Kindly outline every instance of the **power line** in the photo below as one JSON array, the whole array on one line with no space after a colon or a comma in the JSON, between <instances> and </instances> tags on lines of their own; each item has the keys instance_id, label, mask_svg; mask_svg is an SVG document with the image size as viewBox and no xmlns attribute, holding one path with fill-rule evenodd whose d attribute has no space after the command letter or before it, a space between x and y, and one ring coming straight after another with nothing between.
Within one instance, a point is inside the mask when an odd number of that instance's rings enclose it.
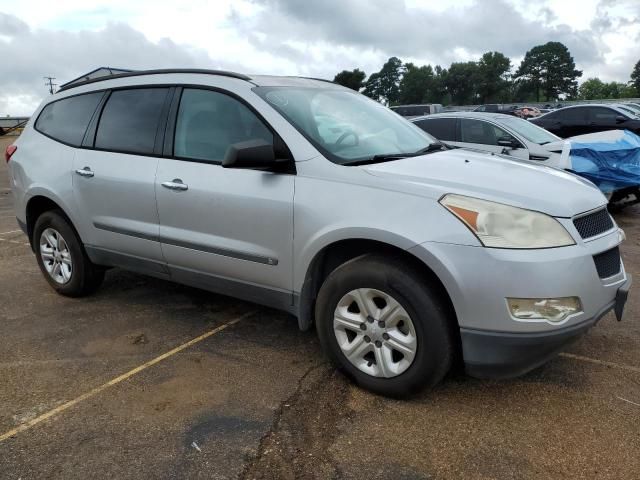
<instances>
[{"instance_id":1,"label":"power line","mask_svg":"<svg viewBox=\"0 0 640 480\"><path fill-rule=\"evenodd\" d=\"M56 79L56 77L44 76L46 77L42 77L46 80L45 85L46 86L49 88L49 93L52 94L54 93L54 87L55 87L59 86L52 81Z\"/></svg>"}]
</instances>

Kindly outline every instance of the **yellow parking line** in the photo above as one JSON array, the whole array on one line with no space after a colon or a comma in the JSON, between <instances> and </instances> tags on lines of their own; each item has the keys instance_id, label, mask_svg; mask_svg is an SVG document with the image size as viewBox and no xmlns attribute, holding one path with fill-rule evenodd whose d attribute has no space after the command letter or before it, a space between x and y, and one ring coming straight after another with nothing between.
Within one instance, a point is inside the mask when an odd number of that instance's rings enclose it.
<instances>
[{"instance_id":1,"label":"yellow parking line","mask_svg":"<svg viewBox=\"0 0 640 480\"><path fill-rule=\"evenodd\" d=\"M559 356L563 357L582 361L586 362L620 369L636 373L640 373L640 367L636 367L607 361L600 360L592 358L574 354L568 353L560 353Z\"/></svg>"},{"instance_id":2,"label":"yellow parking line","mask_svg":"<svg viewBox=\"0 0 640 480\"><path fill-rule=\"evenodd\" d=\"M85 400L94 396L112 386L118 384L144 370L178 353L183 350L212 336L250 316L257 312L251 311L240 316L201 335L157 357L113 379L69 401L29 421L24 423L0 436L0 442L4 441L24 431L29 429Z\"/></svg>"}]
</instances>

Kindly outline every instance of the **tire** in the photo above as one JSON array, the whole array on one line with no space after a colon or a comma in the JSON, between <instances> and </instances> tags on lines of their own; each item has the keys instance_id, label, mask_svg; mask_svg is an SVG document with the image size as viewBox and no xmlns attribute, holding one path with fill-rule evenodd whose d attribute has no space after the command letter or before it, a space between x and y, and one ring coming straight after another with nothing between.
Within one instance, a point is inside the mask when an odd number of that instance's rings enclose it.
<instances>
[{"instance_id":1,"label":"tire","mask_svg":"<svg viewBox=\"0 0 640 480\"><path fill-rule=\"evenodd\" d=\"M60 211L53 210L45 212L36 220L32 240L38 264L45 278L51 287L59 294L71 297L80 297L94 292L100 285L104 278L104 269L93 264L88 257L82 245L81 240L69 221ZM61 265L56 271L55 264ZM52 247L53 243L58 245Z\"/></svg>"},{"instance_id":2,"label":"tire","mask_svg":"<svg viewBox=\"0 0 640 480\"><path fill-rule=\"evenodd\" d=\"M454 338L452 324L433 287L409 264L400 259L373 254L368 254L349 261L334 270L325 280L317 297L315 313L317 331L322 347L332 362L361 387L384 396L404 397L438 384L451 368L454 355ZM358 326L357 323L369 312L373 312ZM345 352L349 352L355 362L350 361ZM363 313L360 308L361 303L368 311ZM376 316L389 321L380 323ZM399 345L403 346L401 350L395 349Z\"/></svg>"}]
</instances>

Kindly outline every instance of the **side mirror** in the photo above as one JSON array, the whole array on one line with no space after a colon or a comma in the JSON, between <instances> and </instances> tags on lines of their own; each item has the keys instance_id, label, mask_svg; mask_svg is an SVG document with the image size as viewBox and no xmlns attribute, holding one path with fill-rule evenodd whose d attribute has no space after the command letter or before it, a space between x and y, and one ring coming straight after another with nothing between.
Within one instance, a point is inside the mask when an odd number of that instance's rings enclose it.
<instances>
[{"instance_id":1,"label":"side mirror","mask_svg":"<svg viewBox=\"0 0 640 480\"><path fill-rule=\"evenodd\" d=\"M624 116L620 115L618 115L615 120L617 124L618 123L622 123L626 121L627 120Z\"/></svg>"},{"instance_id":2,"label":"side mirror","mask_svg":"<svg viewBox=\"0 0 640 480\"><path fill-rule=\"evenodd\" d=\"M520 142L514 138L509 136L502 136L504 137L499 137L497 140L497 145L499 146L511 148L520 148L521 146Z\"/></svg>"},{"instance_id":3,"label":"side mirror","mask_svg":"<svg viewBox=\"0 0 640 480\"><path fill-rule=\"evenodd\" d=\"M227 168L260 169L269 169L275 166L277 162L273 144L260 139L256 139L233 144L229 146L222 162L222 167Z\"/></svg>"}]
</instances>

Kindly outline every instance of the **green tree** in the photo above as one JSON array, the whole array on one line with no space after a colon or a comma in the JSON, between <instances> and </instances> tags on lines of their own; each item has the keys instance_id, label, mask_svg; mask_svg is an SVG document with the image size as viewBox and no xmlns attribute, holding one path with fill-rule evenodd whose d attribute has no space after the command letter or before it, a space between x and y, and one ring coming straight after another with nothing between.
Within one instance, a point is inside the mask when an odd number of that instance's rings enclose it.
<instances>
[{"instance_id":1,"label":"green tree","mask_svg":"<svg viewBox=\"0 0 640 480\"><path fill-rule=\"evenodd\" d=\"M527 52L515 75L515 77L532 85L536 93L536 100L540 101L540 91L544 93L547 101L554 100L560 95L575 96L577 91L577 80L583 73L576 69L574 60L566 46L559 42L549 42L543 45L536 46Z\"/></svg>"},{"instance_id":2,"label":"green tree","mask_svg":"<svg viewBox=\"0 0 640 480\"><path fill-rule=\"evenodd\" d=\"M486 103L495 102L498 98L508 87L509 82L508 75L511 68L511 60L500 52L486 52L479 61L477 75L478 79L477 92L480 96L481 103Z\"/></svg>"},{"instance_id":3,"label":"green tree","mask_svg":"<svg viewBox=\"0 0 640 480\"><path fill-rule=\"evenodd\" d=\"M338 84L344 86L353 90L358 91L364 86L364 80L366 76L365 72L362 71L357 68L353 70L344 70L340 72L335 76L333 81Z\"/></svg>"},{"instance_id":4,"label":"green tree","mask_svg":"<svg viewBox=\"0 0 640 480\"><path fill-rule=\"evenodd\" d=\"M635 66L631 74L631 83L635 90L637 95L640 95L640 59L635 65Z\"/></svg>"},{"instance_id":5,"label":"green tree","mask_svg":"<svg viewBox=\"0 0 640 480\"><path fill-rule=\"evenodd\" d=\"M376 100L389 105L397 104L399 100L400 90L400 82L404 72L404 67L401 60L396 57L391 57L383 66L379 72L371 74L365 85L364 91L362 93Z\"/></svg>"},{"instance_id":6,"label":"green tree","mask_svg":"<svg viewBox=\"0 0 640 480\"><path fill-rule=\"evenodd\" d=\"M579 90L579 98L585 100L589 100L605 98L604 96L605 92L606 84L597 78L589 78L580 85Z\"/></svg>"},{"instance_id":7,"label":"green tree","mask_svg":"<svg viewBox=\"0 0 640 480\"><path fill-rule=\"evenodd\" d=\"M453 103L460 105L476 103L477 99L478 69L478 63L472 61L468 62L452 63L447 72L444 82Z\"/></svg>"},{"instance_id":8,"label":"green tree","mask_svg":"<svg viewBox=\"0 0 640 480\"><path fill-rule=\"evenodd\" d=\"M411 63L404 64L405 72L400 83L399 103L404 104L417 104L429 102L432 96L432 91L434 87L434 73L432 67L429 65L418 67Z\"/></svg>"}]
</instances>

